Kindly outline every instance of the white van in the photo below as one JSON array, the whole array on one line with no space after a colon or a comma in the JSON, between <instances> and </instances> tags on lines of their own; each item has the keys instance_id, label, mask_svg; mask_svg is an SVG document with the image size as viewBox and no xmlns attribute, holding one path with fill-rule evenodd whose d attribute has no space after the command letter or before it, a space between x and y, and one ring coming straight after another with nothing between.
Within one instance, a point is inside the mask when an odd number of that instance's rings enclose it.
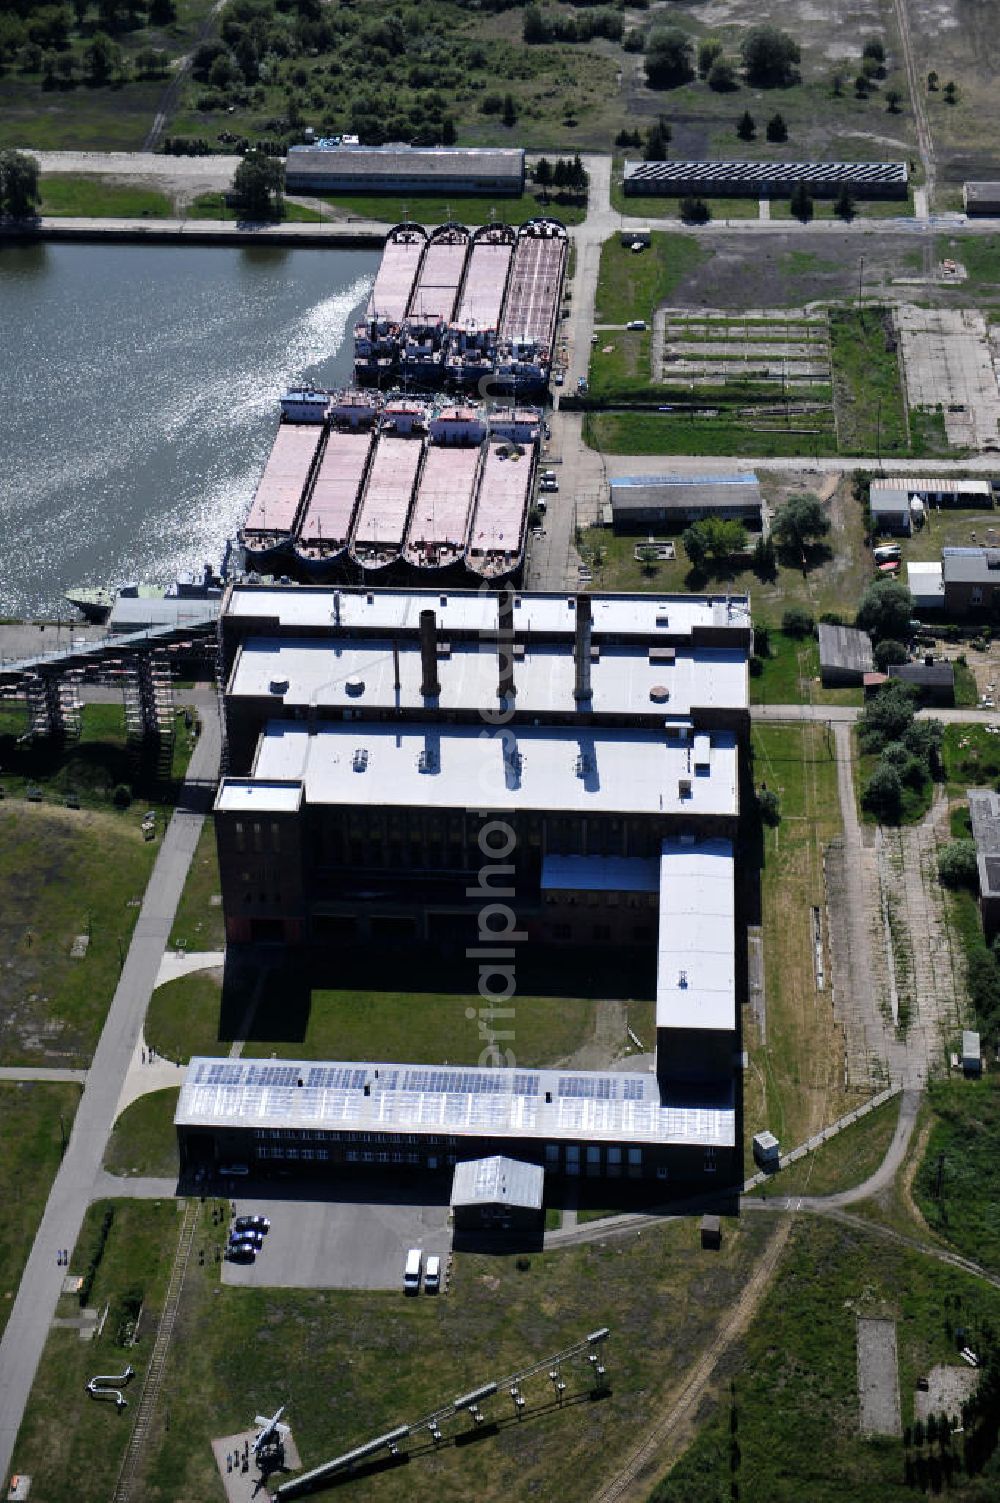
<instances>
[{"instance_id":1,"label":"white van","mask_svg":"<svg viewBox=\"0 0 1000 1503\"><path fill-rule=\"evenodd\" d=\"M901 547L898 545L883 545L876 547L873 551L873 558L876 563L888 562L901 560Z\"/></svg>"},{"instance_id":2,"label":"white van","mask_svg":"<svg viewBox=\"0 0 1000 1503\"><path fill-rule=\"evenodd\" d=\"M411 1248L407 1254L404 1271L404 1292L408 1294L415 1294L419 1291L421 1279L422 1257L422 1250L418 1248Z\"/></svg>"},{"instance_id":3,"label":"white van","mask_svg":"<svg viewBox=\"0 0 1000 1503\"><path fill-rule=\"evenodd\" d=\"M432 1254L427 1260L424 1278L424 1289L426 1293L438 1293L440 1289L440 1257Z\"/></svg>"}]
</instances>

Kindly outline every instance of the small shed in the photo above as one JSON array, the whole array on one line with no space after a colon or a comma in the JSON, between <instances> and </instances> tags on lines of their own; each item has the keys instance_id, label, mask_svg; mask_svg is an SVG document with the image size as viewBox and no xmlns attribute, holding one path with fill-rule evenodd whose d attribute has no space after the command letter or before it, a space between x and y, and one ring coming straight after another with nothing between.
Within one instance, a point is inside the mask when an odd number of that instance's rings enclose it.
<instances>
[{"instance_id":1,"label":"small shed","mask_svg":"<svg viewBox=\"0 0 1000 1503\"><path fill-rule=\"evenodd\" d=\"M780 1155L780 1142L769 1130L765 1130L753 1136L752 1144L754 1160L762 1169L768 1170L777 1169L779 1165Z\"/></svg>"},{"instance_id":2,"label":"small shed","mask_svg":"<svg viewBox=\"0 0 1000 1503\"><path fill-rule=\"evenodd\" d=\"M920 663L892 664L888 669L889 678L901 680L915 687L923 704L943 706L953 706L955 701L954 668L952 662L932 661Z\"/></svg>"},{"instance_id":3,"label":"small shed","mask_svg":"<svg viewBox=\"0 0 1000 1503\"><path fill-rule=\"evenodd\" d=\"M962 1036L962 1068L966 1076L977 1077L981 1074L982 1066L980 1034L973 1030L964 1030Z\"/></svg>"},{"instance_id":4,"label":"small shed","mask_svg":"<svg viewBox=\"0 0 1000 1503\"><path fill-rule=\"evenodd\" d=\"M966 181L963 186L963 195L965 211L969 217L1000 217L1000 181Z\"/></svg>"},{"instance_id":5,"label":"small shed","mask_svg":"<svg viewBox=\"0 0 1000 1503\"><path fill-rule=\"evenodd\" d=\"M865 675L875 669L871 643L867 633L853 628L820 623L818 629L821 681L825 687L856 686L863 684Z\"/></svg>"},{"instance_id":6,"label":"small shed","mask_svg":"<svg viewBox=\"0 0 1000 1503\"><path fill-rule=\"evenodd\" d=\"M542 1166L499 1155L460 1162L455 1167L450 1201L456 1233L515 1232L538 1234L543 1226L544 1170Z\"/></svg>"},{"instance_id":7,"label":"small shed","mask_svg":"<svg viewBox=\"0 0 1000 1503\"><path fill-rule=\"evenodd\" d=\"M721 1217L715 1214L704 1214L700 1224L701 1244L702 1248L715 1250L721 1248Z\"/></svg>"},{"instance_id":8,"label":"small shed","mask_svg":"<svg viewBox=\"0 0 1000 1503\"><path fill-rule=\"evenodd\" d=\"M942 566L940 562L908 562L907 567L907 583L912 598L914 610L921 613L942 609L944 605L944 586Z\"/></svg>"},{"instance_id":9,"label":"small shed","mask_svg":"<svg viewBox=\"0 0 1000 1503\"><path fill-rule=\"evenodd\" d=\"M637 243L645 247L651 246L651 228L646 226L632 229L621 229L620 234L620 243L624 246L630 248Z\"/></svg>"},{"instance_id":10,"label":"small shed","mask_svg":"<svg viewBox=\"0 0 1000 1503\"><path fill-rule=\"evenodd\" d=\"M909 536L912 531L912 522L909 493L904 489L896 487L877 489L873 486L870 491L869 508L875 532Z\"/></svg>"}]
</instances>

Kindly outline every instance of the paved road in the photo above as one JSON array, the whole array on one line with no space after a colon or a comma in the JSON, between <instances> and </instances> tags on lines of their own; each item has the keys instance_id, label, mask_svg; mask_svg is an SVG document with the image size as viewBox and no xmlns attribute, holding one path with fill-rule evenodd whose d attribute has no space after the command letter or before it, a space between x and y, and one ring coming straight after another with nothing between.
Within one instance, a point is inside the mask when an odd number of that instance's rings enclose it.
<instances>
[{"instance_id":1,"label":"paved road","mask_svg":"<svg viewBox=\"0 0 1000 1503\"><path fill-rule=\"evenodd\" d=\"M751 718L756 721L803 722L838 725L854 723L860 716L863 710L856 706L787 704L783 705L751 705ZM918 718L936 719L946 724L1000 725L1000 711L936 707L917 711Z\"/></svg>"},{"instance_id":2,"label":"paved road","mask_svg":"<svg viewBox=\"0 0 1000 1503\"><path fill-rule=\"evenodd\" d=\"M74 1247L101 1165L105 1147L189 867L202 827L205 784L217 778L221 734L216 714L206 711L201 734L189 764L189 784L165 834L147 889L122 974L90 1070L65 1156L55 1179L0 1347L0 1480L8 1473L17 1435L58 1300L64 1274L56 1262L56 1249Z\"/></svg>"}]
</instances>

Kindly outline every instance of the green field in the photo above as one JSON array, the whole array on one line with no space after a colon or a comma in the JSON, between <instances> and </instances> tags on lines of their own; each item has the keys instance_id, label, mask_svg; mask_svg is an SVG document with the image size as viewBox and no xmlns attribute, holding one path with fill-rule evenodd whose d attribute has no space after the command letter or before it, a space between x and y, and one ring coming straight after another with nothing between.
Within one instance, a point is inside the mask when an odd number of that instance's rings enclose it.
<instances>
[{"instance_id":1,"label":"green field","mask_svg":"<svg viewBox=\"0 0 1000 1503\"><path fill-rule=\"evenodd\" d=\"M490 1503L519 1496L584 1502L658 1414L665 1395L702 1351L743 1287L770 1229L756 1217L727 1227L722 1252L702 1253L695 1219L651 1227L631 1242L588 1245L524 1258L457 1255L449 1291L438 1299L405 1300L397 1291L374 1293L221 1288L213 1251L223 1236L206 1204L195 1248L206 1250L205 1262L190 1261L158 1408L147 1440L137 1495L151 1503L214 1498L219 1487L208 1439L244 1428L252 1416L285 1401L304 1464L310 1466L405 1419L414 1420L456 1394L552 1353L605 1323L613 1331L607 1359L612 1393L601 1402L588 1399L592 1380L585 1363L566 1368L567 1400L561 1410L549 1406L551 1387L544 1374L527 1388L527 1417L517 1426L509 1419L510 1401L489 1410L502 1421L471 1446L453 1444L454 1428L439 1451L420 1447L407 1466L369 1474L360 1485L375 1503L474 1496ZM148 1302L139 1345L124 1353L115 1346L113 1317L94 1346L81 1343L73 1330L51 1333L13 1460L16 1468L33 1474L33 1490L49 1503L107 1503L134 1409L119 1420L111 1407L94 1404L82 1389L87 1376L130 1359L142 1376L176 1236L177 1214L172 1205L120 1203L93 1293L94 1305L119 1307L123 1290L140 1285Z\"/></svg>"},{"instance_id":2,"label":"green field","mask_svg":"<svg viewBox=\"0 0 1000 1503\"><path fill-rule=\"evenodd\" d=\"M935 1119L913 1187L915 1198L928 1225L963 1254L1000 1271L1000 1083L994 1075L978 1081L955 1080L933 1083L929 1089L929 1100Z\"/></svg>"},{"instance_id":3,"label":"green field","mask_svg":"<svg viewBox=\"0 0 1000 1503\"><path fill-rule=\"evenodd\" d=\"M875 307L834 309L829 316L839 446L844 453L906 454L910 446L902 391L900 367L888 309Z\"/></svg>"},{"instance_id":4,"label":"green field","mask_svg":"<svg viewBox=\"0 0 1000 1503\"><path fill-rule=\"evenodd\" d=\"M56 1173L81 1095L78 1085L6 1081L0 1085L0 1196L5 1212L0 1224L0 1329L2 1333Z\"/></svg>"},{"instance_id":5,"label":"green field","mask_svg":"<svg viewBox=\"0 0 1000 1503\"><path fill-rule=\"evenodd\" d=\"M194 952L223 950L225 942L225 932L214 822L208 818L204 823L177 910L170 938L170 946Z\"/></svg>"},{"instance_id":6,"label":"green field","mask_svg":"<svg viewBox=\"0 0 1000 1503\"><path fill-rule=\"evenodd\" d=\"M713 1503L736 1496L744 1503L803 1500L813 1503L903 1503L921 1492L904 1480L904 1447L901 1438L864 1439L860 1435L855 1321L860 1316L887 1317L896 1320L902 1424L911 1425L917 1378L939 1361L960 1366L951 1332L954 1321L973 1329L996 1323L1000 1315L999 1291L881 1237L807 1217L796 1224L777 1279L726 1374L732 1383L692 1447L652 1495L650 1503ZM971 1483L959 1464L946 1494L967 1503L985 1503L996 1495L996 1456L983 1477ZM951 1451L961 1462L961 1437L955 1437Z\"/></svg>"},{"instance_id":7,"label":"green field","mask_svg":"<svg viewBox=\"0 0 1000 1503\"><path fill-rule=\"evenodd\" d=\"M184 977L156 989L147 1015L146 1038L163 1057L183 1061L198 1053L227 1053L257 995L244 1055L321 1059L398 1059L418 1063L477 1064L486 1047L480 1026L481 1000L475 994L317 989L283 971L263 981L258 995L255 981L241 978L223 988L213 972ZM590 999L517 994L505 1007L513 1009L513 1017L497 1016L492 1024L501 1050L511 1049L519 1064L535 1067L554 1065L590 1043L599 1027L608 1049L622 1057L631 1052L624 1026L612 1021L627 1015L612 1004ZM654 1004L647 999L627 1002L628 1026L651 1048Z\"/></svg>"},{"instance_id":8,"label":"green field","mask_svg":"<svg viewBox=\"0 0 1000 1503\"><path fill-rule=\"evenodd\" d=\"M40 182L41 201L37 210L44 217L74 217L169 218L173 213L173 202L165 195L152 189L115 184L100 179L68 174L41 173Z\"/></svg>"},{"instance_id":9,"label":"green field","mask_svg":"<svg viewBox=\"0 0 1000 1503\"><path fill-rule=\"evenodd\" d=\"M584 437L589 446L610 454L707 454L734 455L747 458L800 457L806 464L811 457L836 454L837 444L830 414L826 411L795 419L795 425L781 423L780 417L742 420L737 418L630 411L588 413L584 425Z\"/></svg>"},{"instance_id":10,"label":"green field","mask_svg":"<svg viewBox=\"0 0 1000 1503\"><path fill-rule=\"evenodd\" d=\"M862 1099L848 1096L843 1087L839 1036L828 1001L816 995L810 908L825 905L823 848L841 829L832 736L826 727L756 724L752 734L754 785L777 792L781 807L781 825L762 832L761 915L766 1006L766 1044L762 1045L748 1009L744 1043L750 1050L750 1069L744 1073L744 1128L746 1141L765 1126L775 1133L786 1148L793 1148Z\"/></svg>"},{"instance_id":11,"label":"green field","mask_svg":"<svg viewBox=\"0 0 1000 1503\"><path fill-rule=\"evenodd\" d=\"M857 706L863 702L861 688L827 688L821 685L818 642L815 636L793 637L780 630L770 633L770 655L762 659L763 670L760 676L749 679L751 704L825 703Z\"/></svg>"},{"instance_id":12,"label":"green field","mask_svg":"<svg viewBox=\"0 0 1000 1503\"><path fill-rule=\"evenodd\" d=\"M636 254L617 237L610 238L603 244L595 302L595 323L623 324L634 318L650 319L654 309L670 297L686 276L713 253L691 234L657 232L652 235L650 248Z\"/></svg>"},{"instance_id":13,"label":"green field","mask_svg":"<svg viewBox=\"0 0 1000 1503\"><path fill-rule=\"evenodd\" d=\"M185 209L185 218L199 220L238 221L240 217L226 201L226 195L221 192L199 194ZM319 210L286 199L283 203L281 217L283 221L293 223L316 223L324 221L325 217Z\"/></svg>"},{"instance_id":14,"label":"green field","mask_svg":"<svg viewBox=\"0 0 1000 1503\"><path fill-rule=\"evenodd\" d=\"M807 1194L824 1195L836 1193L864 1183L877 1169L882 1162L893 1138L899 1114L899 1099L893 1099L872 1111L860 1121L842 1130L837 1136L794 1164L782 1170L754 1192L756 1196Z\"/></svg>"},{"instance_id":15,"label":"green field","mask_svg":"<svg viewBox=\"0 0 1000 1503\"><path fill-rule=\"evenodd\" d=\"M538 216L553 217L568 225L580 224L585 216L585 205L552 195L543 198L536 193L527 192L518 197L461 195L390 196L375 194L325 194L315 199L336 212L336 217L376 221L389 225L408 220L434 225L450 219L473 226L494 221L518 225Z\"/></svg>"},{"instance_id":16,"label":"green field","mask_svg":"<svg viewBox=\"0 0 1000 1503\"><path fill-rule=\"evenodd\" d=\"M175 1177L179 1171L177 1139L173 1123L180 1088L170 1088L146 1094L131 1104L116 1121L105 1152L104 1166L110 1173L125 1176Z\"/></svg>"}]
</instances>

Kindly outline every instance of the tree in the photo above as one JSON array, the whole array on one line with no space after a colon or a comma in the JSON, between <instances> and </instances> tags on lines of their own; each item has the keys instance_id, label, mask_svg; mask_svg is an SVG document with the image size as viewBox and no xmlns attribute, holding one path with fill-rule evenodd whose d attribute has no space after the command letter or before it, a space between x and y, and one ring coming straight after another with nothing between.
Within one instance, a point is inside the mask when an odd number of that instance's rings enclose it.
<instances>
[{"instance_id":1,"label":"tree","mask_svg":"<svg viewBox=\"0 0 1000 1503\"><path fill-rule=\"evenodd\" d=\"M679 209L681 220L685 223L691 225L699 225L708 223L711 217L711 211L706 201L702 198L688 195L680 198Z\"/></svg>"},{"instance_id":2,"label":"tree","mask_svg":"<svg viewBox=\"0 0 1000 1503\"><path fill-rule=\"evenodd\" d=\"M777 513L772 530L777 545L782 549L800 556L804 555L807 545L818 541L829 533L831 524L817 497L807 493L791 496L783 507Z\"/></svg>"},{"instance_id":3,"label":"tree","mask_svg":"<svg viewBox=\"0 0 1000 1503\"><path fill-rule=\"evenodd\" d=\"M714 92L732 92L738 88L738 81L735 66L731 61L725 58L720 58L715 61L708 75L708 85Z\"/></svg>"},{"instance_id":4,"label":"tree","mask_svg":"<svg viewBox=\"0 0 1000 1503\"><path fill-rule=\"evenodd\" d=\"M865 42L862 54L863 58L873 60L879 64L885 63L885 49L883 43L877 39L871 39Z\"/></svg>"},{"instance_id":5,"label":"tree","mask_svg":"<svg viewBox=\"0 0 1000 1503\"><path fill-rule=\"evenodd\" d=\"M844 221L853 220L855 207L854 199L846 184L841 186L834 204L834 213Z\"/></svg>"},{"instance_id":6,"label":"tree","mask_svg":"<svg viewBox=\"0 0 1000 1503\"><path fill-rule=\"evenodd\" d=\"M251 153L243 159L235 173L232 186L233 203L240 220L253 221L280 218L283 210L284 166L281 160L258 153Z\"/></svg>"},{"instance_id":7,"label":"tree","mask_svg":"<svg viewBox=\"0 0 1000 1503\"><path fill-rule=\"evenodd\" d=\"M218 56L228 55L228 49L222 41L216 39L202 43L195 49L192 60L192 72L194 77L201 82L207 82L212 67Z\"/></svg>"},{"instance_id":8,"label":"tree","mask_svg":"<svg viewBox=\"0 0 1000 1503\"><path fill-rule=\"evenodd\" d=\"M926 1437L928 1445L932 1445L937 1441L938 1432L937 1415L932 1411L928 1416L926 1424Z\"/></svg>"},{"instance_id":9,"label":"tree","mask_svg":"<svg viewBox=\"0 0 1000 1503\"><path fill-rule=\"evenodd\" d=\"M457 134L454 120L450 117L446 116L442 121L441 134L441 143L446 146L454 145L457 138Z\"/></svg>"},{"instance_id":10,"label":"tree","mask_svg":"<svg viewBox=\"0 0 1000 1503\"><path fill-rule=\"evenodd\" d=\"M757 792L756 799L759 816L764 824L770 827L777 827L780 823L781 817L780 800L778 795L773 791L765 787Z\"/></svg>"},{"instance_id":11,"label":"tree","mask_svg":"<svg viewBox=\"0 0 1000 1503\"><path fill-rule=\"evenodd\" d=\"M909 661L909 653L903 643L892 639L885 639L877 643L874 652L874 658L879 671L886 672L890 666L902 664Z\"/></svg>"},{"instance_id":12,"label":"tree","mask_svg":"<svg viewBox=\"0 0 1000 1503\"><path fill-rule=\"evenodd\" d=\"M506 127L511 128L516 124L517 118L517 112L515 102L512 94L508 93L504 96L502 112L502 122Z\"/></svg>"},{"instance_id":13,"label":"tree","mask_svg":"<svg viewBox=\"0 0 1000 1503\"><path fill-rule=\"evenodd\" d=\"M691 80L695 74L692 64L693 49L691 41L682 30L671 28L654 28L648 39L645 60L647 84L652 88L663 89L676 87Z\"/></svg>"},{"instance_id":14,"label":"tree","mask_svg":"<svg viewBox=\"0 0 1000 1503\"><path fill-rule=\"evenodd\" d=\"M831 76L831 90L833 97L840 98L843 94L843 75L839 70L835 70Z\"/></svg>"},{"instance_id":15,"label":"tree","mask_svg":"<svg viewBox=\"0 0 1000 1503\"><path fill-rule=\"evenodd\" d=\"M0 152L0 214L5 214L15 219L25 219L33 216L39 197L38 189L39 167L37 159L19 151L9 149Z\"/></svg>"},{"instance_id":16,"label":"tree","mask_svg":"<svg viewBox=\"0 0 1000 1503\"><path fill-rule=\"evenodd\" d=\"M790 196L790 208L793 215L805 224L812 219L814 212L814 203L805 183L799 182L793 186Z\"/></svg>"},{"instance_id":17,"label":"tree","mask_svg":"<svg viewBox=\"0 0 1000 1503\"><path fill-rule=\"evenodd\" d=\"M799 46L788 34L770 24L751 28L741 43L741 55L748 82L755 87L779 87L793 82L801 55Z\"/></svg>"},{"instance_id":18,"label":"tree","mask_svg":"<svg viewBox=\"0 0 1000 1503\"><path fill-rule=\"evenodd\" d=\"M546 190L552 184L553 176L553 170L551 165L547 158L543 157L538 160L534 170L534 177L537 184Z\"/></svg>"},{"instance_id":19,"label":"tree","mask_svg":"<svg viewBox=\"0 0 1000 1503\"><path fill-rule=\"evenodd\" d=\"M902 95L895 89L889 89L886 93L886 103L887 111L894 114L899 113L899 107Z\"/></svg>"},{"instance_id":20,"label":"tree","mask_svg":"<svg viewBox=\"0 0 1000 1503\"><path fill-rule=\"evenodd\" d=\"M698 45L698 71L701 78L706 79L711 71L713 65L723 52L723 44L718 38L704 38Z\"/></svg>"},{"instance_id":21,"label":"tree","mask_svg":"<svg viewBox=\"0 0 1000 1503\"><path fill-rule=\"evenodd\" d=\"M681 535L681 544L693 569L699 572L703 570L708 557L708 543L700 524L695 523L684 530Z\"/></svg>"},{"instance_id":22,"label":"tree","mask_svg":"<svg viewBox=\"0 0 1000 1503\"><path fill-rule=\"evenodd\" d=\"M767 658L771 657L770 627L765 623L758 622L753 625L753 653L761 658Z\"/></svg>"},{"instance_id":23,"label":"tree","mask_svg":"<svg viewBox=\"0 0 1000 1503\"><path fill-rule=\"evenodd\" d=\"M666 158L669 145L672 138L672 129L665 116L659 115L655 124L647 130L644 156L646 161L661 161Z\"/></svg>"},{"instance_id":24,"label":"tree","mask_svg":"<svg viewBox=\"0 0 1000 1503\"><path fill-rule=\"evenodd\" d=\"M857 723L860 746L864 752L881 752L884 747L894 741L902 741L906 744L910 727L914 724L915 691L907 684L898 680L890 680L867 701Z\"/></svg>"},{"instance_id":25,"label":"tree","mask_svg":"<svg viewBox=\"0 0 1000 1503\"><path fill-rule=\"evenodd\" d=\"M957 86L952 80L945 84L943 92L943 96L945 100L949 105L953 105L957 102L958 94Z\"/></svg>"},{"instance_id":26,"label":"tree","mask_svg":"<svg viewBox=\"0 0 1000 1503\"><path fill-rule=\"evenodd\" d=\"M876 766L862 791L862 806L882 821L892 822L898 819L902 804L902 783L898 773L893 767L880 761Z\"/></svg>"},{"instance_id":27,"label":"tree","mask_svg":"<svg viewBox=\"0 0 1000 1503\"><path fill-rule=\"evenodd\" d=\"M749 142L754 139L756 132L756 125L754 119L747 109L737 122L736 133L740 140Z\"/></svg>"},{"instance_id":28,"label":"tree","mask_svg":"<svg viewBox=\"0 0 1000 1503\"><path fill-rule=\"evenodd\" d=\"M857 611L856 624L859 628L871 632L876 639L906 640L909 636L909 627L913 606L911 593L901 581L892 579L879 579L873 581L865 590Z\"/></svg>"},{"instance_id":29,"label":"tree","mask_svg":"<svg viewBox=\"0 0 1000 1503\"><path fill-rule=\"evenodd\" d=\"M919 1448L923 1446L925 1433L923 1422L919 1418L914 1422L913 1429L913 1443L915 1447Z\"/></svg>"},{"instance_id":30,"label":"tree","mask_svg":"<svg viewBox=\"0 0 1000 1503\"><path fill-rule=\"evenodd\" d=\"M112 75L120 63L121 55L120 49L106 33L98 31L93 36L85 51L84 55L88 71L93 81L98 84L106 82Z\"/></svg>"},{"instance_id":31,"label":"tree","mask_svg":"<svg viewBox=\"0 0 1000 1503\"><path fill-rule=\"evenodd\" d=\"M854 86L856 97L860 99L866 99L872 91L872 83L868 76L862 72L855 77Z\"/></svg>"},{"instance_id":32,"label":"tree","mask_svg":"<svg viewBox=\"0 0 1000 1503\"><path fill-rule=\"evenodd\" d=\"M210 70L208 80L212 87L224 92L238 83L241 79L242 75L233 56L229 53L225 52L216 57Z\"/></svg>"},{"instance_id":33,"label":"tree","mask_svg":"<svg viewBox=\"0 0 1000 1503\"><path fill-rule=\"evenodd\" d=\"M929 92L933 92L937 90L939 83L939 75L935 70L931 70L927 76L927 88Z\"/></svg>"},{"instance_id":34,"label":"tree","mask_svg":"<svg viewBox=\"0 0 1000 1503\"><path fill-rule=\"evenodd\" d=\"M781 143L786 141L788 137L787 125L780 113L776 113L766 124L766 138L769 143Z\"/></svg>"},{"instance_id":35,"label":"tree","mask_svg":"<svg viewBox=\"0 0 1000 1503\"><path fill-rule=\"evenodd\" d=\"M651 576L656 573L659 566L660 559L655 547L648 544L637 549L637 557L644 575Z\"/></svg>"},{"instance_id":36,"label":"tree","mask_svg":"<svg viewBox=\"0 0 1000 1503\"><path fill-rule=\"evenodd\" d=\"M167 26L176 20L177 12L174 0L151 0L149 11L149 20L152 25L159 27Z\"/></svg>"},{"instance_id":37,"label":"tree","mask_svg":"<svg viewBox=\"0 0 1000 1503\"><path fill-rule=\"evenodd\" d=\"M536 44L548 41L550 35L549 28L538 5L529 5L525 11L523 21L523 41L527 44Z\"/></svg>"},{"instance_id":38,"label":"tree","mask_svg":"<svg viewBox=\"0 0 1000 1503\"><path fill-rule=\"evenodd\" d=\"M975 842L971 840L953 840L941 849L938 856L938 877L943 886L953 889L966 888L974 892L978 891L978 862Z\"/></svg>"}]
</instances>

